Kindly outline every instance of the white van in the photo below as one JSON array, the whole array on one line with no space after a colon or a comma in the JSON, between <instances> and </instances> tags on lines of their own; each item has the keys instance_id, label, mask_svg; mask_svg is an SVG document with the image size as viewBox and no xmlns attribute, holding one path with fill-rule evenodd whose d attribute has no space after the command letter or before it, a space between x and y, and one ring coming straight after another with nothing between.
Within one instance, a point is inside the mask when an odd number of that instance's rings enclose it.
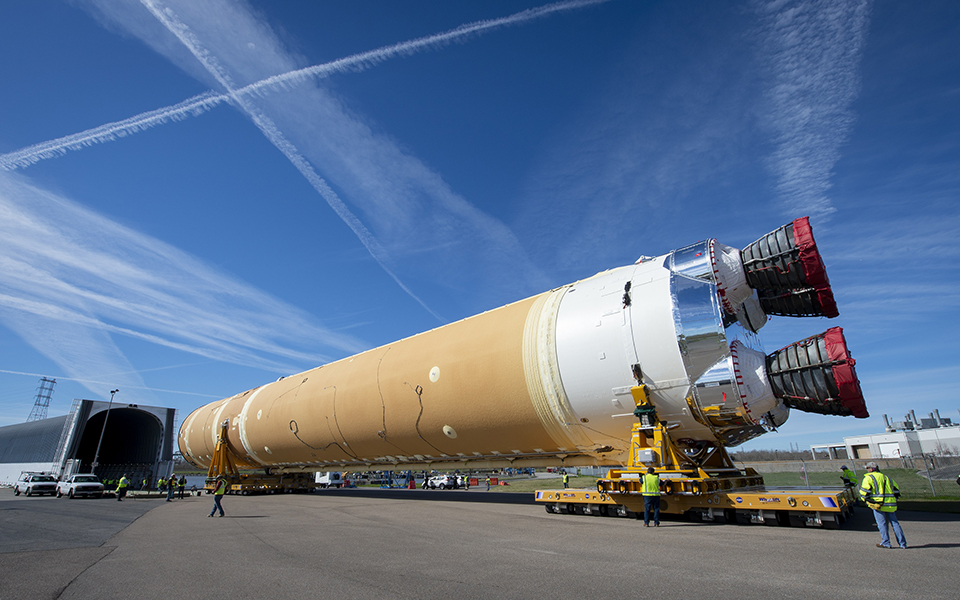
<instances>
[{"instance_id":1,"label":"white van","mask_svg":"<svg viewBox=\"0 0 960 600\"><path fill-rule=\"evenodd\" d=\"M343 485L342 472L316 472L315 481L318 487L322 488L333 487L339 488Z\"/></svg>"}]
</instances>

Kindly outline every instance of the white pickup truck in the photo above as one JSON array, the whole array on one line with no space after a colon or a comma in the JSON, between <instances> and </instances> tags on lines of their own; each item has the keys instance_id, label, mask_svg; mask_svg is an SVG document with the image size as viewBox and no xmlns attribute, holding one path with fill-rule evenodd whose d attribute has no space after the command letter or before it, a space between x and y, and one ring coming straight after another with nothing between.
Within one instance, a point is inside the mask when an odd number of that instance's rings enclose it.
<instances>
[{"instance_id":1,"label":"white pickup truck","mask_svg":"<svg viewBox=\"0 0 960 600\"><path fill-rule=\"evenodd\" d=\"M56 490L56 481L53 476L45 473L31 472L22 472L14 487L14 495L19 496L22 492L27 496L48 494L52 496Z\"/></svg>"},{"instance_id":2,"label":"white pickup truck","mask_svg":"<svg viewBox=\"0 0 960 600\"><path fill-rule=\"evenodd\" d=\"M57 487L56 494L58 498L67 495L70 499L82 496L91 496L97 498L103 497L104 487L95 474L77 474L57 483Z\"/></svg>"}]
</instances>

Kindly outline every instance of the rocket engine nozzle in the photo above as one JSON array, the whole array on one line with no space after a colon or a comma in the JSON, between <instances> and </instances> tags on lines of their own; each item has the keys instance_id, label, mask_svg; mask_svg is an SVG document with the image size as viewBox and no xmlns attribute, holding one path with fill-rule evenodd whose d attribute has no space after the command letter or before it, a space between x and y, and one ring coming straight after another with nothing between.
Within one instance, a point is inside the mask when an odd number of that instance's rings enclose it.
<instances>
[{"instance_id":1,"label":"rocket engine nozzle","mask_svg":"<svg viewBox=\"0 0 960 600\"><path fill-rule=\"evenodd\" d=\"M855 370L855 361L850 355L841 327L833 327L823 333L792 344L767 356L767 375L775 395L783 400L787 406L806 412L861 418L869 416Z\"/></svg>"},{"instance_id":2,"label":"rocket engine nozzle","mask_svg":"<svg viewBox=\"0 0 960 600\"><path fill-rule=\"evenodd\" d=\"M835 317L839 314L823 261L816 245L808 217L802 217L769 233L740 251L748 285L758 291L760 305L767 314L798 317L815 316Z\"/></svg>"}]
</instances>

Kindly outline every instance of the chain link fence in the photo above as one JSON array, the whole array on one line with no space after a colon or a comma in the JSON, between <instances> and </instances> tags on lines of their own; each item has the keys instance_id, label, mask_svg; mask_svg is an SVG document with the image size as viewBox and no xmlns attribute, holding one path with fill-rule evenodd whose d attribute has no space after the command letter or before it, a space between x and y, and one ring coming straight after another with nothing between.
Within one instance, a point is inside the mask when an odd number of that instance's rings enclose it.
<instances>
[{"instance_id":1,"label":"chain link fence","mask_svg":"<svg viewBox=\"0 0 960 600\"><path fill-rule=\"evenodd\" d=\"M734 461L741 468L753 468L764 477L765 484L769 486L802 487L833 487L842 486L841 472L843 465L857 473L858 484L866 472L865 465L870 462L877 463L881 471L893 479L901 490L902 499L918 499L941 498L960 499L960 486L957 482L960 474L960 457L925 455L923 456L865 460L765 461Z\"/></svg>"}]
</instances>

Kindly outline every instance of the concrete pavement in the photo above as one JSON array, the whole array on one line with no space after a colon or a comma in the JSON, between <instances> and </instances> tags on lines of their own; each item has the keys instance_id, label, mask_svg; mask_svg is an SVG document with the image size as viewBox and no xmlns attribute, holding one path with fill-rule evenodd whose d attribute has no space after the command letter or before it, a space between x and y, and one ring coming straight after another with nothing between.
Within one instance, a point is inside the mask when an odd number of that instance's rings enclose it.
<instances>
[{"instance_id":1,"label":"concrete pavement","mask_svg":"<svg viewBox=\"0 0 960 600\"><path fill-rule=\"evenodd\" d=\"M209 496L166 503L162 500L59 500L51 498L14 498L7 488L0 493L0 598L165 598L195 595L217 599L310 596L345 598L447 598L467 595L503 598L704 597L749 599L788 598L860 598L895 597L956 598L955 568L960 556L960 517L906 512L900 515L911 550L877 550L878 537L869 512L861 509L849 526L838 531L666 521L658 528L645 528L636 520L548 514L525 494L434 491L330 490L308 495L226 496L227 518L207 518L213 503ZM54 541L57 531L73 540L67 545ZM92 525L96 534L76 531ZM25 536L26 541L14 542L9 535Z\"/></svg>"}]
</instances>

